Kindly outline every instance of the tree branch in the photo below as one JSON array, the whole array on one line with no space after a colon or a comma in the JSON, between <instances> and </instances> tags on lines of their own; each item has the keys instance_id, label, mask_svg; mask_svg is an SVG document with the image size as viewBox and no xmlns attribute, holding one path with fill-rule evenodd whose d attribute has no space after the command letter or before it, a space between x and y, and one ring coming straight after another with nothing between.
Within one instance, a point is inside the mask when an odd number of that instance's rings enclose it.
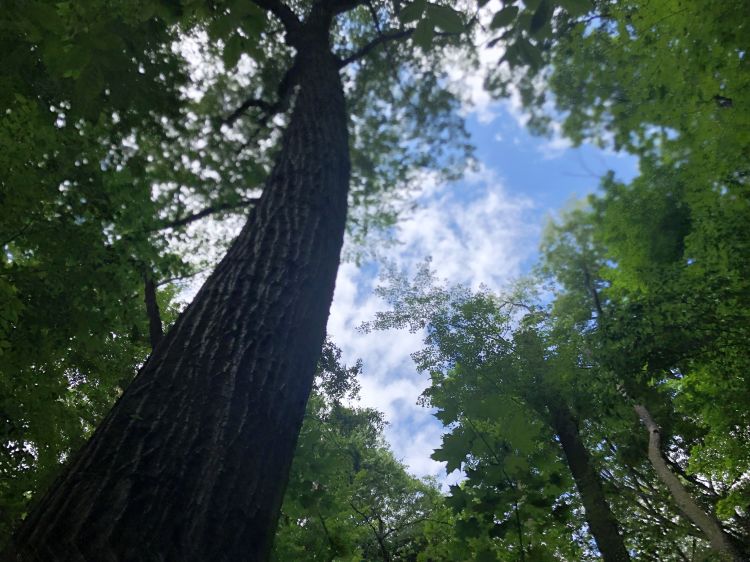
<instances>
[{"instance_id":1,"label":"tree branch","mask_svg":"<svg viewBox=\"0 0 750 562\"><path fill-rule=\"evenodd\" d=\"M381 33L374 39L349 56L339 61L339 68L343 68L349 64L363 58L380 45L406 38L410 36L415 32L416 28L409 28L387 33ZM433 37L453 37L461 35L461 33L448 32L442 31L436 31ZM471 25L471 21L466 25Z\"/></svg>"},{"instance_id":2,"label":"tree branch","mask_svg":"<svg viewBox=\"0 0 750 562\"><path fill-rule=\"evenodd\" d=\"M165 222L159 225L149 232L153 232L169 228L179 228L218 212L244 208L255 204L259 201L259 197L254 197L246 199L239 203L229 203L210 206L197 212L172 221Z\"/></svg>"},{"instance_id":3,"label":"tree branch","mask_svg":"<svg viewBox=\"0 0 750 562\"><path fill-rule=\"evenodd\" d=\"M174 282L192 278L196 276L206 272L212 269L212 267L205 267L188 274L167 278L161 280L157 283L157 287L169 284Z\"/></svg>"},{"instance_id":4,"label":"tree branch","mask_svg":"<svg viewBox=\"0 0 750 562\"><path fill-rule=\"evenodd\" d=\"M222 120L222 124L224 124L231 127L249 108L253 107L258 108L265 112L263 123L264 123L273 115L279 112L280 101L271 104L263 100L255 98L248 98L236 109L228 116Z\"/></svg>"},{"instance_id":5,"label":"tree branch","mask_svg":"<svg viewBox=\"0 0 750 562\"><path fill-rule=\"evenodd\" d=\"M329 0L331 10L333 15L337 15L346 12L366 3L364 0Z\"/></svg>"},{"instance_id":6,"label":"tree branch","mask_svg":"<svg viewBox=\"0 0 750 562\"><path fill-rule=\"evenodd\" d=\"M22 227L12 235L4 241L0 241L0 248L1 248L13 242L27 231L33 223L35 221L30 220Z\"/></svg>"},{"instance_id":7,"label":"tree branch","mask_svg":"<svg viewBox=\"0 0 750 562\"><path fill-rule=\"evenodd\" d=\"M721 526L721 522L711 513L704 510L692 497L666 463L661 448L661 429L657 424L646 407L641 404L634 404L633 408L647 430L649 434L648 457L657 475L667 488L680 511L686 517L702 531L714 550L720 555L725 556L734 562L740 562L743 558L738 549Z\"/></svg>"},{"instance_id":8,"label":"tree branch","mask_svg":"<svg viewBox=\"0 0 750 562\"><path fill-rule=\"evenodd\" d=\"M351 55L339 61L339 67L342 68L366 56L380 45L393 41L405 38L411 36L416 29L412 28L389 33L382 34L362 47Z\"/></svg>"},{"instance_id":9,"label":"tree branch","mask_svg":"<svg viewBox=\"0 0 750 562\"><path fill-rule=\"evenodd\" d=\"M301 23L294 12L285 4L279 0L252 0L256 5L272 13L284 26L288 34L289 33L296 33L301 27Z\"/></svg>"},{"instance_id":10,"label":"tree branch","mask_svg":"<svg viewBox=\"0 0 750 562\"><path fill-rule=\"evenodd\" d=\"M254 98L248 98L236 109L228 116L221 123L231 127L249 108L254 107L261 109L263 112L259 121L259 126L263 127L271 117L286 110L288 106L296 79L297 67L296 61L285 73L277 88L277 100L273 104L260 99Z\"/></svg>"}]
</instances>

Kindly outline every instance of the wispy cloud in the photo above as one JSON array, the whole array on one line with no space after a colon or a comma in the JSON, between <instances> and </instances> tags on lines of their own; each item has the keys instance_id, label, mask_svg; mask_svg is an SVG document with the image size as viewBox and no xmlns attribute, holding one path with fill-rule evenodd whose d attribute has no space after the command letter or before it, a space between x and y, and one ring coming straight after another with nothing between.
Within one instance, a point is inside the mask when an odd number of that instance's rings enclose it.
<instances>
[{"instance_id":1,"label":"wispy cloud","mask_svg":"<svg viewBox=\"0 0 750 562\"><path fill-rule=\"evenodd\" d=\"M431 186L421 199L419 209L399 224L398 242L384 257L410 274L428 256L432 256L432 265L438 276L449 281L477 286L482 283L499 288L521 274L523 262L534 250L539 228L531 217L534 210L531 200L508 192L500 178L490 170L480 167L479 171L470 173L464 181L455 184ZM372 264L362 268L346 263L340 268L335 297L328 328L334 340L342 349L347 361L363 358L362 403L385 412L389 424L386 435L397 456L403 459L415 474L445 476L443 464L430 460L430 454L440 443L442 428L429 411L415 403L429 383L427 375L416 372L409 354L421 349L422 335L394 330L361 334L356 327L387 306L372 291L378 283L378 267Z\"/></svg>"}]
</instances>

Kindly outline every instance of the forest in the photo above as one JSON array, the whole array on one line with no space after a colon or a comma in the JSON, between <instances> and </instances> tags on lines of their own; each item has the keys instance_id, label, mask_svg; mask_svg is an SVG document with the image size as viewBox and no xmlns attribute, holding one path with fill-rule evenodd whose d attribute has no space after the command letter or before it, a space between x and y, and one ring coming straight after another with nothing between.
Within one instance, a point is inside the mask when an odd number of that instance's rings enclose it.
<instances>
[{"instance_id":1,"label":"forest","mask_svg":"<svg viewBox=\"0 0 750 562\"><path fill-rule=\"evenodd\" d=\"M739 0L3 0L0 19L0 560L23 562L72 561L305 561L348 562L747 561L750 553L750 5ZM383 249L399 243L399 224L419 206L422 184L459 182L480 164L468 122L467 86L452 80L457 68L481 77L481 93L498 102L513 99L529 133L633 157L638 169L631 179L605 172L596 189L548 216L532 266L501 289L443 279L426 253L410 273L386 263ZM441 424L441 441L430 457L446 467L442 477L415 475L387 441L388 416L362 399L364 362L348 359L326 328L340 266L383 263L376 292L382 307L357 329L375 338L394 329L420 337L421 347L411 350L415 369L430 381L416 401Z\"/></svg>"}]
</instances>

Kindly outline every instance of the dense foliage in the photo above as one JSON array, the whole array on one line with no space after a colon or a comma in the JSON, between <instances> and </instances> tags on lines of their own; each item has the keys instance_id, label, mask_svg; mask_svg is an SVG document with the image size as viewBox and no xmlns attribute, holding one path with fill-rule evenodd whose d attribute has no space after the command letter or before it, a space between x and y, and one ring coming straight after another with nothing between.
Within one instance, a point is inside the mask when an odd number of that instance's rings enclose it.
<instances>
[{"instance_id":1,"label":"dense foliage","mask_svg":"<svg viewBox=\"0 0 750 562\"><path fill-rule=\"evenodd\" d=\"M340 350L328 342L324 348L316 388L308 403L306 419L301 432L275 544L273 560L416 560L430 542L429 527L450 525L436 483L413 478L384 444L382 433L384 422L381 412L345 405L357 398L358 388L356 377L361 371L359 364L349 369L340 363ZM439 542L434 536L431 542Z\"/></svg>"}]
</instances>

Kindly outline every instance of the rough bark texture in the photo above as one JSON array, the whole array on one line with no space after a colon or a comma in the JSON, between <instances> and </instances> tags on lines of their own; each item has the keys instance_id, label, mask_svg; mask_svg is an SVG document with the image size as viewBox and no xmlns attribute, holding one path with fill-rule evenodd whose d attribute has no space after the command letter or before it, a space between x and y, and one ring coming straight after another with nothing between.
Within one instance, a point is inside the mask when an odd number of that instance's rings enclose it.
<instances>
[{"instance_id":1,"label":"rough bark texture","mask_svg":"<svg viewBox=\"0 0 750 562\"><path fill-rule=\"evenodd\" d=\"M650 414L649 410L644 405L635 405L634 409L649 433L648 457L658 477L668 489L679 509L689 520L701 530L709 541L712 548L722 559L742 562L746 559L733 544L731 539L723 530L718 520L709 513L705 512L685 488L678 478L670 469L662 455L660 429Z\"/></svg>"},{"instance_id":2,"label":"rough bark texture","mask_svg":"<svg viewBox=\"0 0 750 562\"><path fill-rule=\"evenodd\" d=\"M592 464L590 456L581 439L578 427L574 420L570 411L563 405L556 405L550 408L553 425L561 443L565 456L584 506L587 523L605 562L629 562L630 558L619 531L616 519L612 513L604 495L600 477Z\"/></svg>"},{"instance_id":3,"label":"rough bark texture","mask_svg":"<svg viewBox=\"0 0 750 562\"><path fill-rule=\"evenodd\" d=\"M324 337L344 233L349 172L347 125L344 98L337 66L327 44L327 26L320 25L317 33L298 38L298 94L279 156L257 207L229 252L78 456L18 530L11 556L23 561L254 561L268 558L291 460Z\"/></svg>"}]
</instances>

